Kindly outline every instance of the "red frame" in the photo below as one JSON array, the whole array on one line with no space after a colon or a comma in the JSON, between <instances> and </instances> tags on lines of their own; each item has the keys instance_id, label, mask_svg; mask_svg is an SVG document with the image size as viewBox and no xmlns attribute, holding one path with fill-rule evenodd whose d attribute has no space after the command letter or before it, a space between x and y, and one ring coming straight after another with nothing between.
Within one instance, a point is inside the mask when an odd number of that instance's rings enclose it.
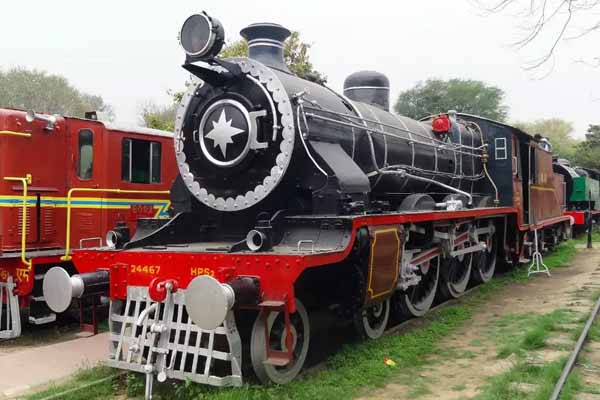
<instances>
[{"instance_id":1,"label":"red frame","mask_svg":"<svg viewBox=\"0 0 600 400\"><path fill-rule=\"evenodd\" d=\"M358 230L362 227L449 220L516 216L518 210L512 207L501 207L454 211L421 212L398 214L358 216L352 219L351 239L344 250L329 253L293 255L289 254L219 253L169 251L153 250L129 250L123 251L99 250L78 250L73 253L75 263L87 270L105 268L110 270L110 298L115 299L126 299L128 286L149 286L152 294L152 285L170 279L177 281L177 287L185 288L198 272L212 275L221 282L227 282L238 276L251 276L260 278L262 301L283 301L287 303L289 312L295 312L294 295L294 284L303 271L309 268L337 263L347 258L352 248ZM560 216L551 219L535 227L538 228L567 221L569 216ZM519 227L523 231L528 231L534 227Z\"/></svg>"}]
</instances>

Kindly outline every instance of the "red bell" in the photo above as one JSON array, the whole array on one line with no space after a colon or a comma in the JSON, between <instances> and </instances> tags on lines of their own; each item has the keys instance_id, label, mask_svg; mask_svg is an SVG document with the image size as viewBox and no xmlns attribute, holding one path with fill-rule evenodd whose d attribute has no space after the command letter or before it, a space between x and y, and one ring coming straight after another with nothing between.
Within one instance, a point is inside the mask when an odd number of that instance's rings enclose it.
<instances>
[{"instance_id":1,"label":"red bell","mask_svg":"<svg viewBox=\"0 0 600 400\"><path fill-rule=\"evenodd\" d=\"M440 134L442 133L446 133L450 130L451 126L451 122L448 116L444 114L434 118L432 121L432 130L436 133Z\"/></svg>"}]
</instances>

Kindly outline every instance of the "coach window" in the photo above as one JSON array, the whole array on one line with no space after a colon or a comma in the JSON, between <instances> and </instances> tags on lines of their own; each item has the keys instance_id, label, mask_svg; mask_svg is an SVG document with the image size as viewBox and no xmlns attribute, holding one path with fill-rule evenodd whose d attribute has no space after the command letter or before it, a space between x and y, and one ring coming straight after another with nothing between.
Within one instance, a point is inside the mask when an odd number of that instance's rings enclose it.
<instances>
[{"instance_id":1,"label":"coach window","mask_svg":"<svg viewBox=\"0 0 600 400\"><path fill-rule=\"evenodd\" d=\"M78 139L78 157L77 172L79 179L86 180L92 179L93 167L93 132L88 129L79 130Z\"/></svg>"},{"instance_id":2,"label":"coach window","mask_svg":"<svg viewBox=\"0 0 600 400\"><path fill-rule=\"evenodd\" d=\"M127 182L147 184L150 183L160 183L161 179L161 143L157 142L134 139L124 138L122 144L122 180Z\"/></svg>"},{"instance_id":3,"label":"coach window","mask_svg":"<svg viewBox=\"0 0 600 400\"><path fill-rule=\"evenodd\" d=\"M495 141L495 159L498 160L503 160L507 159L507 151L506 138L496 138Z\"/></svg>"}]
</instances>

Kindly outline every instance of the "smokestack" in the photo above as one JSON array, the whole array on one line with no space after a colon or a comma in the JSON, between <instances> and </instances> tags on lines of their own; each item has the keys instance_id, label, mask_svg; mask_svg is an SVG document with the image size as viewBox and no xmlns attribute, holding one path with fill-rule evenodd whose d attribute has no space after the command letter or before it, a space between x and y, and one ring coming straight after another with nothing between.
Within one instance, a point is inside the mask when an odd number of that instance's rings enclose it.
<instances>
[{"instance_id":1,"label":"smokestack","mask_svg":"<svg viewBox=\"0 0 600 400\"><path fill-rule=\"evenodd\" d=\"M241 36L248 42L249 52L249 58L254 59L270 67L286 72L290 72L284 60L284 41L290 36L291 32L286 28L278 24L270 23L256 23L248 26L240 31Z\"/></svg>"}]
</instances>

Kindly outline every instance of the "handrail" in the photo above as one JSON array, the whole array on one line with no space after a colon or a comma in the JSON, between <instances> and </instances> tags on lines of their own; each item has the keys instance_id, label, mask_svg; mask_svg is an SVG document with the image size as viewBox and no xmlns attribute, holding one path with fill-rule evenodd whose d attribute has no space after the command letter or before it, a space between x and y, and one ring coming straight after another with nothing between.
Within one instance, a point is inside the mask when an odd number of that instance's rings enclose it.
<instances>
[{"instance_id":1,"label":"handrail","mask_svg":"<svg viewBox=\"0 0 600 400\"><path fill-rule=\"evenodd\" d=\"M160 191L158 190L139 190L117 189L88 188L87 188L72 188L68 191L67 198L67 209L66 232L65 255L60 258L64 261L69 261L73 258L70 254L71 248L70 244L71 234L70 228L71 224L71 204L72 194L76 192L96 192L115 193L138 194L168 194L171 192L167 190Z\"/></svg>"},{"instance_id":2,"label":"handrail","mask_svg":"<svg viewBox=\"0 0 600 400\"><path fill-rule=\"evenodd\" d=\"M21 137L31 137L31 133L26 133L11 131L6 130L2 130L1 132L0 130L0 135L18 136Z\"/></svg>"},{"instance_id":3,"label":"handrail","mask_svg":"<svg viewBox=\"0 0 600 400\"><path fill-rule=\"evenodd\" d=\"M23 187L22 214L22 221L21 244L21 261L31 269L32 264L31 260L28 260L26 256L26 245L27 223L27 199L28 187L32 182L32 175L27 173L25 177L4 177L4 180L9 181L18 181L22 183Z\"/></svg>"}]
</instances>

